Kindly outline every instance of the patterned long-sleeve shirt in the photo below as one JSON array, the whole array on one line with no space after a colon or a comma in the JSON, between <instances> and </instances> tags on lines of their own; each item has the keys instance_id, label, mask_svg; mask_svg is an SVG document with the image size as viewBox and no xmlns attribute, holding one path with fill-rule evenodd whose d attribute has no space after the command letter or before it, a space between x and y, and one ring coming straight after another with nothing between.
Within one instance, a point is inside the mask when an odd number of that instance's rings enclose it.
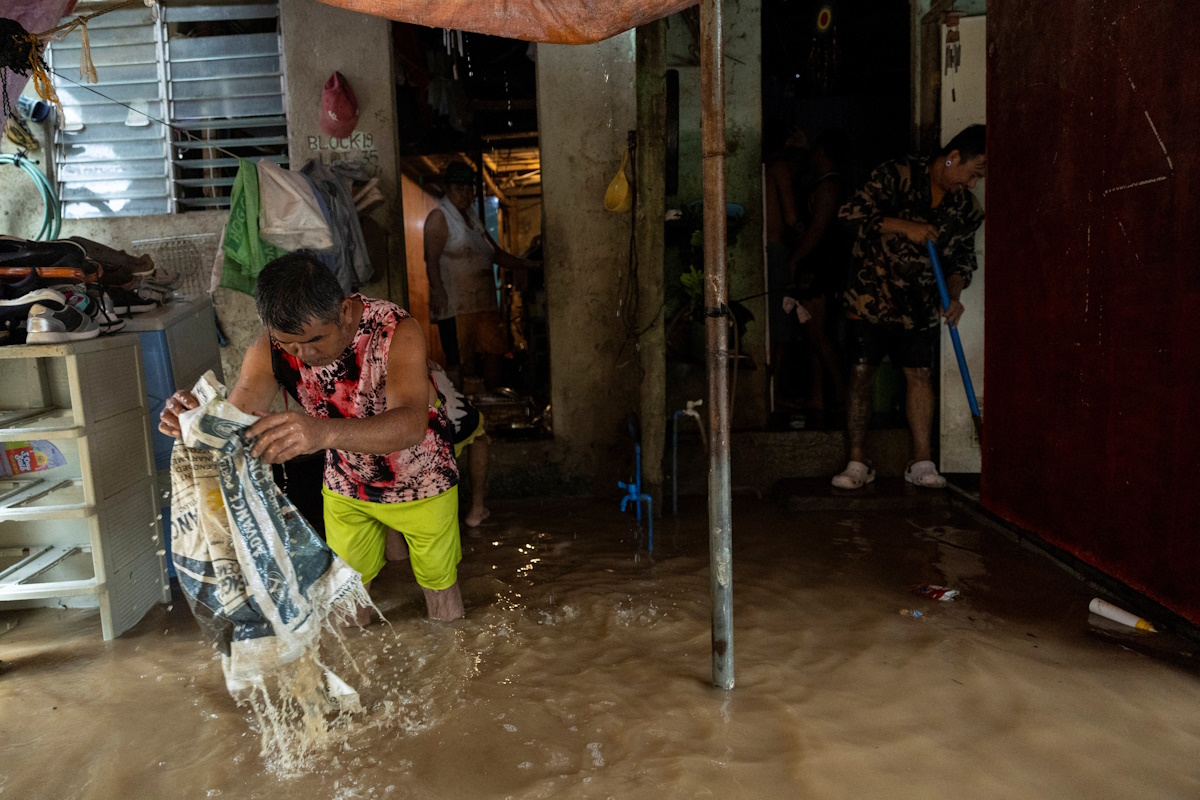
<instances>
[{"instance_id":1,"label":"patterned long-sleeve shirt","mask_svg":"<svg viewBox=\"0 0 1200 800\"><path fill-rule=\"evenodd\" d=\"M912 156L885 163L874 170L869 179L840 210L839 218L858 227L852 249L848 286L845 295L848 316L876 323L900 323L907 329L924 329L937 326L939 302L934 274L925 244L917 244L900 234L884 234L881 229L883 218L890 217L935 225L939 232L937 243L945 276L960 275L968 286L977 265L973 238L984 217L982 207L970 191L947 193L937 207L933 208L928 158Z\"/></svg>"}]
</instances>

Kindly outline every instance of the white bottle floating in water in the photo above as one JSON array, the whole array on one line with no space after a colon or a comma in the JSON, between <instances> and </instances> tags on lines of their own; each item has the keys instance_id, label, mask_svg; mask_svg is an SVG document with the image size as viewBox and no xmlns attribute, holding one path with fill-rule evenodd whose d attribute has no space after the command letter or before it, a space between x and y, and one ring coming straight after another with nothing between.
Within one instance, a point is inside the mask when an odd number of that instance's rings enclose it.
<instances>
[{"instance_id":1,"label":"white bottle floating in water","mask_svg":"<svg viewBox=\"0 0 1200 800\"><path fill-rule=\"evenodd\" d=\"M1093 598L1089 605L1089 610L1093 613L1113 621L1148 632L1157 632L1150 622L1103 600L1099 598Z\"/></svg>"}]
</instances>

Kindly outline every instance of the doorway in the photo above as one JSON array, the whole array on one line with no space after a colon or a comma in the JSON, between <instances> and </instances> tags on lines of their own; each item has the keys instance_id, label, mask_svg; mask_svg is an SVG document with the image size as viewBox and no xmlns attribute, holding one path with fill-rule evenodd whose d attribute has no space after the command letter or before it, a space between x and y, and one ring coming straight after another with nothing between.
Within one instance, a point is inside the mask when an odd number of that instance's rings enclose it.
<instances>
[{"instance_id":1,"label":"doorway","mask_svg":"<svg viewBox=\"0 0 1200 800\"><path fill-rule=\"evenodd\" d=\"M445 194L444 173L455 162L467 165L475 175L475 200L468 212L477 216L498 248L512 255L537 260L541 258L541 184L539 139L536 110L535 49L529 43L479 34L393 23L403 209L410 311L423 326L432 360L449 367L438 324L431 319L424 247L424 222ZM493 265L495 304L502 321L503 354L472 355L462 358L460 389L484 411L490 433L502 436L548 436L548 427L527 423L540 418L549 400L549 346L544 279L540 270L508 270Z\"/></svg>"},{"instance_id":2,"label":"doorway","mask_svg":"<svg viewBox=\"0 0 1200 800\"><path fill-rule=\"evenodd\" d=\"M986 16L959 17L948 15L940 28L940 143L943 147L960 131L970 124L986 123ZM948 335L942 334L939 376L940 395L938 432L940 469L943 473L978 474L981 468L981 443L977 434L952 345ZM963 301L968 311L957 326L979 407L982 413L984 384L984 305L985 299L984 230L982 226L975 234L975 252L978 265L970 287L964 292ZM986 179L979 181L973 191L980 203L984 204Z\"/></svg>"},{"instance_id":3,"label":"doorway","mask_svg":"<svg viewBox=\"0 0 1200 800\"><path fill-rule=\"evenodd\" d=\"M909 153L911 124L910 10L907 3L864 0L765 0L762 6L764 195L766 266L772 428L843 430L848 367L844 354L844 310L841 299L851 240L848 232L835 219L820 239L829 254L822 276L810 276L801 264L798 273L789 264L812 221L812 198L823 179L835 182L840 206L880 162ZM877 372L872 419L873 428L905 428L903 375L887 361ZM806 323L782 307L785 295L797 295L814 314ZM780 206L789 202L795 210L795 223L789 221Z\"/></svg>"}]
</instances>

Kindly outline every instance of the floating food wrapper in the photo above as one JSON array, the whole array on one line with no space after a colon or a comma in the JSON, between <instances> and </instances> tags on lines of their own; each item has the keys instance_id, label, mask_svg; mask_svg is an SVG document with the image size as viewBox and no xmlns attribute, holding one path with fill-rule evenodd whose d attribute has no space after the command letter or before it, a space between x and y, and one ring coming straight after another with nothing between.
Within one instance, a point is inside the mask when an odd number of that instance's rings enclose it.
<instances>
[{"instance_id":1,"label":"floating food wrapper","mask_svg":"<svg viewBox=\"0 0 1200 800\"><path fill-rule=\"evenodd\" d=\"M936 585L925 584L914 587L913 592L918 595L935 600L944 601L952 601L960 595L959 591L942 586Z\"/></svg>"},{"instance_id":2,"label":"floating food wrapper","mask_svg":"<svg viewBox=\"0 0 1200 800\"><path fill-rule=\"evenodd\" d=\"M65 465L66 459L53 443L43 440L0 443L0 478L47 470Z\"/></svg>"}]
</instances>

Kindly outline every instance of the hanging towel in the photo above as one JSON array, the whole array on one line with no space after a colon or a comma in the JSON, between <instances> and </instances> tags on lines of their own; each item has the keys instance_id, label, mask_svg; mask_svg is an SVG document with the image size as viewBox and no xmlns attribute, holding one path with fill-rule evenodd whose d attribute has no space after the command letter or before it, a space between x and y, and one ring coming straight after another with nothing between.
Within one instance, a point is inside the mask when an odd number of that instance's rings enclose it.
<instances>
[{"instance_id":1,"label":"hanging towel","mask_svg":"<svg viewBox=\"0 0 1200 800\"><path fill-rule=\"evenodd\" d=\"M231 193L231 208L225 231L222 247L225 256L220 286L253 295L259 274L268 262L289 252L261 239L258 225L260 201L257 168L254 163L246 159L239 159L239 167Z\"/></svg>"}]
</instances>

